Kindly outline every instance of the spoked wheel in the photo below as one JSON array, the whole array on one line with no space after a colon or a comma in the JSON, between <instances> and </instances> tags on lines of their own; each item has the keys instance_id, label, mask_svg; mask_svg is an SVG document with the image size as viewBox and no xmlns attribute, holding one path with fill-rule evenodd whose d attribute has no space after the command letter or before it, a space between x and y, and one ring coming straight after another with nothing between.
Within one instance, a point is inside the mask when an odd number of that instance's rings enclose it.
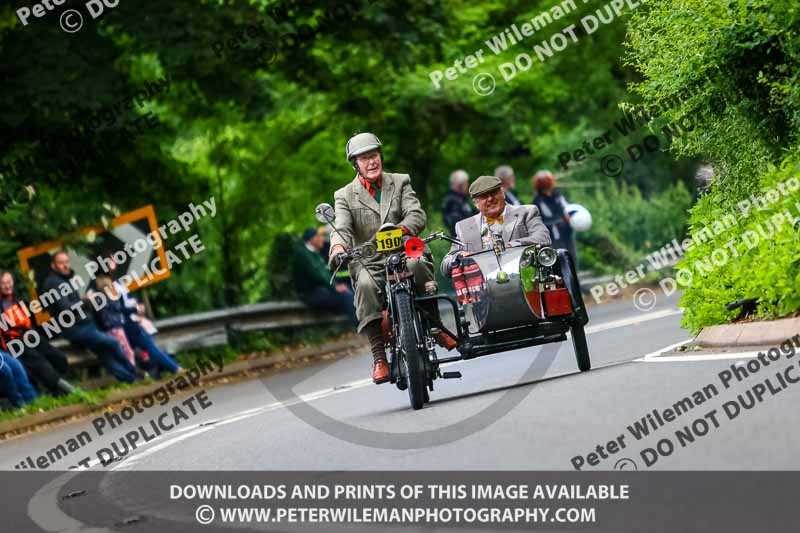
<instances>
[{"instance_id":1,"label":"spoked wheel","mask_svg":"<svg viewBox=\"0 0 800 533\"><path fill-rule=\"evenodd\" d=\"M583 372L587 371L591 369L591 365L587 342L583 324L577 321L572 324L570 330L574 349L579 370Z\"/></svg>"},{"instance_id":2,"label":"spoked wheel","mask_svg":"<svg viewBox=\"0 0 800 533\"><path fill-rule=\"evenodd\" d=\"M397 306L399 333L401 374L405 376L408 387L409 398L411 406L415 411L421 409L426 401L427 391L427 383L424 356L424 352L420 351L417 344L417 327L415 323L410 294L403 291L399 291L394 295Z\"/></svg>"}]
</instances>

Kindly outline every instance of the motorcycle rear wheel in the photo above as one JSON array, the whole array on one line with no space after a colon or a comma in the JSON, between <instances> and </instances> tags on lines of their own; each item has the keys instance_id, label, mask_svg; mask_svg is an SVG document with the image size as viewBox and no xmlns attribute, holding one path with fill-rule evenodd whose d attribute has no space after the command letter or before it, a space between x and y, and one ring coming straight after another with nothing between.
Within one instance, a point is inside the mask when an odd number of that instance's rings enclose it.
<instances>
[{"instance_id":1,"label":"motorcycle rear wheel","mask_svg":"<svg viewBox=\"0 0 800 533\"><path fill-rule=\"evenodd\" d=\"M424 406L427 386L424 355L418 348L417 339L417 329L415 323L410 294L404 291L398 291L395 295L398 318L400 350L400 363L404 368L407 377L409 398L412 409L419 410Z\"/></svg>"}]
</instances>

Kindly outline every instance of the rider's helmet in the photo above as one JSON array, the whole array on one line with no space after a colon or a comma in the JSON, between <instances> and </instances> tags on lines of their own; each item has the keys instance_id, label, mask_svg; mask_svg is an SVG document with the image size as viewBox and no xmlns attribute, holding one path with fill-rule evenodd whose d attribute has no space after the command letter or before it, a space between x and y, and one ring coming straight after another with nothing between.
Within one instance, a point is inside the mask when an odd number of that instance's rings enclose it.
<instances>
[{"instance_id":1,"label":"rider's helmet","mask_svg":"<svg viewBox=\"0 0 800 533\"><path fill-rule=\"evenodd\" d=\"M548 189L555 185L555 178L551 171L547 170L539 170L534 176L534 186L537 191Z\"/></svg>"},{"instance_id":2,"label":"rider's helmet","mask_svg":"<svg viewBox=\"0 0 800 533\"><path fill-rule=\"evenodd\" d=\"M348 160L355 169L358 170L355 158L359 155L377 149L380 153L382 144L378 137L371 133L366 132L353 135L347 142L346 147L346 156Z\"/></svg>"}]
</instances>

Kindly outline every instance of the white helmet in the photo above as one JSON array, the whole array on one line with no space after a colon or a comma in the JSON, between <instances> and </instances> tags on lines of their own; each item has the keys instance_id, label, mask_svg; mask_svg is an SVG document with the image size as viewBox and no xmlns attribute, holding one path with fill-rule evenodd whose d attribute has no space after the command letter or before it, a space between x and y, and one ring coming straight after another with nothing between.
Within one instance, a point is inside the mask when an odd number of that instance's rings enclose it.
<instances>
[{"instance_id":1,"label":"white helmet","mask_svg":"<svg viewBox=\"0 0 800 533\"><path fill-rule=\"evenodd\" d=\"M592 222L592 217L588 210L580 204L568 204L566 210L570 218L569 219L570 224L573 229L578 232L587 231L591 228Z\"/></svg>"},{"instance_id":2,"label":"white helmet","mask_svg":"<svg viewBox=\"0 0 800 533\"><path fill-rule=\"evenodd\" d=\"M380 150L382 145L381 142L375 134L365 132L356 134L347 141L346 148L346 157L351 164L355 165L354 158L359 155L376 149Z\"/></svg>"}]
</instances>

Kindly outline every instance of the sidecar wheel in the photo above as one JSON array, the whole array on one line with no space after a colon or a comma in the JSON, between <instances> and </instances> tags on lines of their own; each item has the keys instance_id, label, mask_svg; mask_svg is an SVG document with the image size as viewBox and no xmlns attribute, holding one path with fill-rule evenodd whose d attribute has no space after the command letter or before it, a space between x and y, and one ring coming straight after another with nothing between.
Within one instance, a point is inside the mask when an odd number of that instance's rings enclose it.
<instances>
[{"instance_id":1,"label":"sidecar wheel","mask_svg":"<svg viewBox=\"0 0 800 533\"><path fill-rule=\"evenodd\" d=\"M580 322L574 322L570 329L573 345L579 370L583 372L587 371L591 369L591 363L589 353L584 327Z\"/></svg>"}]
</instances>

